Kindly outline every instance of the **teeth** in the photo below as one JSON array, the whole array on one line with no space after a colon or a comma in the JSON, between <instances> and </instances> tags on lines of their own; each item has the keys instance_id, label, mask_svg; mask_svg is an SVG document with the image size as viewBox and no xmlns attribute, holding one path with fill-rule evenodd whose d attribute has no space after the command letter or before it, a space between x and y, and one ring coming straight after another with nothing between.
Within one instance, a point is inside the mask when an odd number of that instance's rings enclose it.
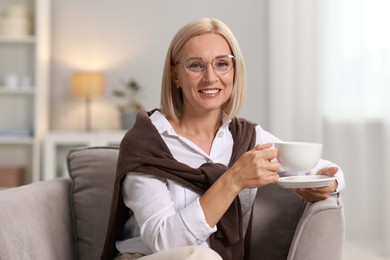
<instances>
[{"instance_id":1,"label":"teeth","mask_svg":"<svg viewBox=\"0 0 390 260\"><path fill-rule=\"evenodd\" d=\"M201 90L202 93L209 94L215 94L220 90L216 89L209 89L207 90Z\"/></svg>"}]
</instances>

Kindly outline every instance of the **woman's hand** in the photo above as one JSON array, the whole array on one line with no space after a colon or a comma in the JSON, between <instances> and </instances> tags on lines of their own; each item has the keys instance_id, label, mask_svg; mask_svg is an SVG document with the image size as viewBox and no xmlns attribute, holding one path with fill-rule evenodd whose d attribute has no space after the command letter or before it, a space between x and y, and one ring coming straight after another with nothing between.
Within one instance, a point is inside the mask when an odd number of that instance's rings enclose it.
<instances>
[{"instance_id":1,"label":"woman's hand","mask_svg":"<svg viewBox=\"0 0 390 260\"><path fill-rule=\"evenodd\" d=\"M302 198L309 202L314 202L327 199L330 195L336 191L338 185L337 180L334 180L329 186L316 188L306 188L294 189L294 191L298 193ZM318 171L317 175L320 175L333 176L338 172L338 168L336 167L327 167L329 168L324 168L319 171Z\"/></svg>"},{"instance_id":2,"label":"woman's hand","mask_svg":"<svg viewBox=\"0 0 390 260\"><path fill-rule=\"evenodd\" d=\"M199 201L205 215L206 220L211 227L214 227L225 213L233 201L242 189L247 188L254 188L277 182L279 178L277 173L280 167L280 164L275 162L270 162L275 158L277 153L275 149L272 148L272 144L263 144L261 145L256 145L252 150L245 153L234 163L234 165L212 184L210 188L200 197Z\"/></svg>"},{"instance_id":3,"label":"woman's hand","mask_svg":"<svg viewBox=\"0 0 390 260\"><path fill-rule=\"evenodd\" d=\"M230 174L233 179L234 183L240 191L245 188L255 188L264 186L268 184L275 183L279 180L279 176L277 173L280 168L280 164L272 161L277 156L277 152L273 147L272 149L272 144L257 144L252 150L245 153L241 157L227 172L227 174Z\"/></svg>"}]
</instances>

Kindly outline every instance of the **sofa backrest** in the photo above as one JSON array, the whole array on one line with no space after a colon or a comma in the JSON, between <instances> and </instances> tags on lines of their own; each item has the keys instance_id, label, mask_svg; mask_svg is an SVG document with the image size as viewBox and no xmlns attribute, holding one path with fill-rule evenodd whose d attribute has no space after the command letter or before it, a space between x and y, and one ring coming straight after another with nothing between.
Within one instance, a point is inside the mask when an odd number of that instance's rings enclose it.
<instances>
[{"instance_id":1,"label":"sofa backrest","mask_svg":"<svg viewBox=\"0 0 390 260\"><path fill-rule=\"evenodd\" d=\"M116 166L119 150L118 148L110 147L91 147L87 148L80 148L70 151L67 158L67 164L70 177L72 182L71 193L71 206L74 238L75 242L75 259L83 260L100 259L105 237L111 203L112 192L116 173Z\"/></svg>"},{"instance_id":2,"label":"sofa backrest","mask_svg":"<svg viewBox=\"0 0 390 260\"><path fill-rule=\"evenodd\" d=\"M22 186L3 190L0 191L0 260L28 259L51 260L65 260L74 259L74 240L70 230L72 225L71 218L71 213L69 207L69 200L70 180L63 178L60 178L52 180L37 182Z\"/></svg>"},{"instance_id":3,"label":"sofa backrest","mask_svg":"<svg viewBox=\"0 0 390 260\"><path fill-rule=\"evenodd\" d=\"M71 205L74 233L76 259L84 260L99 259L103 248L108 220L116 171L116 165L119 152L119 148L107 147L90 147L76 149L69 152L67 160L69 173L72 181L71 198ZM250 260L265 259L286 259L289 251L290 245L294 235L296 227L304 210L306 204L296 193L289 189L284 189L276 184L263 187L259 189L255 200L251 233Z\"/></svg>"}]
</instances>

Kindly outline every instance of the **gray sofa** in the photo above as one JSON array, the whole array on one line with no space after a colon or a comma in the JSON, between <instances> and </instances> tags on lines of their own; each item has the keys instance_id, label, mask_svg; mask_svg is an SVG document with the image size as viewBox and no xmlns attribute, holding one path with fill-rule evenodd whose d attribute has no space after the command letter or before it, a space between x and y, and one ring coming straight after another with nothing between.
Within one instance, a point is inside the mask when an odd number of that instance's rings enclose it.
<instances>
[{"instance_id":1,"label":"gray sofa","mask_svg":"<svg viewBox=\"0 0 390 260\"><path fill-rule=\"evenodd\" d=\"M68 167L70 174L70 178L63 178L35 183L15 188L0 191L0 260L14 259L65 260L73 259L90 260L99 259L104 241L118 152L118 148L101 147L78 148L68 154ZM344 239L344 219L342 202L340 196L336 195L326 200L312 204L306 203L290 190L281 188L277 185L270 185L259 189L254 208L254 214L250 252L250 259L289 259L300 260L305 259L326 260L341 259Z\"/></svg>"}]
</instances>

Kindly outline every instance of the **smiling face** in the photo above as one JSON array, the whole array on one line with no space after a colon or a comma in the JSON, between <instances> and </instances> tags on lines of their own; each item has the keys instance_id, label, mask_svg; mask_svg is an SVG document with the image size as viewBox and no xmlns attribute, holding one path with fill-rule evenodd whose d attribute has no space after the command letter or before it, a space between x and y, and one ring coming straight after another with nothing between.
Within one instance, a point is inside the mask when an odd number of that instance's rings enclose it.
<instances>
[{"instance_id":1,"label":"smiling face","mask_svg":"<svg viewBox=\"0 0 390 260\"><path fill-rule=\"evenodd\" d=\"M172 72L175 84L181 87L183 95L184 113L194 114L198 115L215 111L220 113L222 105L229 99L232 92L234 80L234 67L226 73L221 73L214 71L213 66L210 62L216 58L216 57L230 55L232 54L229 46L226 40L221 35L213 33L205 33L191 38L183 47L180 57L180 63L175 65ZM185 68L184 62L189 59L195 62L190 64L193 66L200 66L196 62L202 59L207 63L205 69L196 76L190 74ZM225 66L221 63L218 63L217 66Z\"/></svg>"}]
</instances>

